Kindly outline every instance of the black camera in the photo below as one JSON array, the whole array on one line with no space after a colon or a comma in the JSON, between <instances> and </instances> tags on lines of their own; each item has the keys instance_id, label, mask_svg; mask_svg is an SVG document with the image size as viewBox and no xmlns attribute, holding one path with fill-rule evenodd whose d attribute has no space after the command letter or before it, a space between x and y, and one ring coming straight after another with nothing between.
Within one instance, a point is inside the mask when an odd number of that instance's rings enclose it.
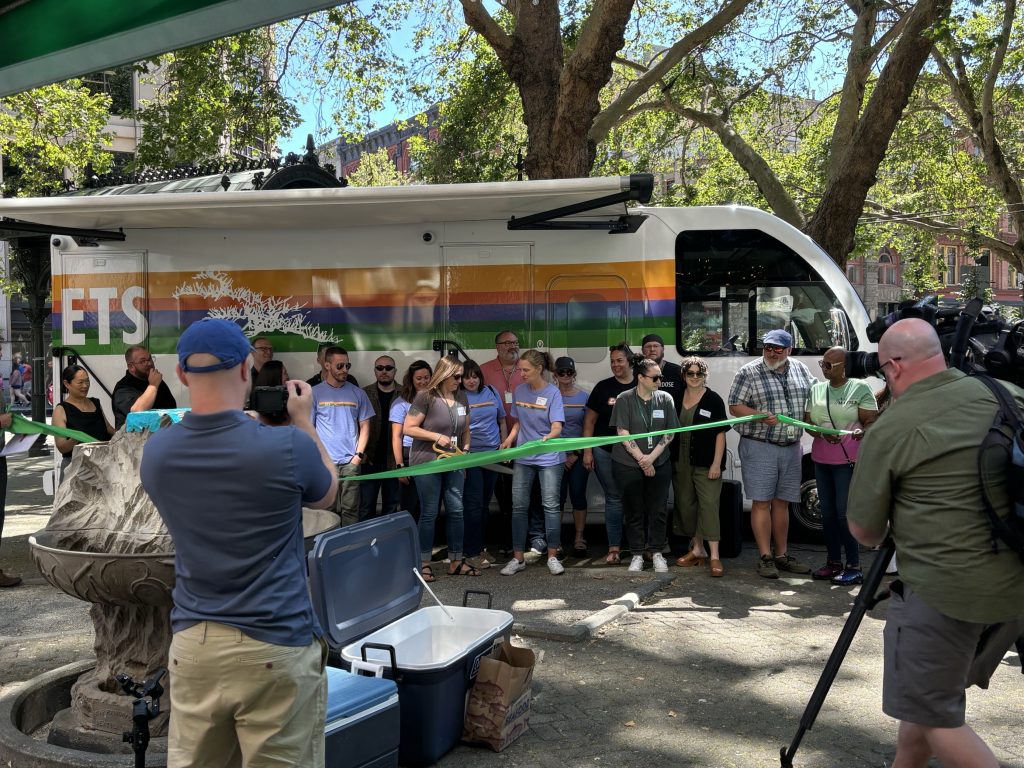
<instances>
[{"instance_id":1,"label":"black camera","mask_svg":"<svg viewBox=\"0 0 1024 768\"><path fill-rule=\"evenodd\" d=\"M287 386L258 386L254 388L251 405L252 409L260 414L270 416L285 414L287 410L288 393Z\"/></svg>"},{"instance_id":2,"label":"black camera","mask_svg":"<svg viewBox=\"0 0 1024 768\"><path fill-rule=\"evenodd\" d=\"M918 318L930 323L936 330L949 365L965 372L985 372L995 377L1024 387L1024 320L1011 325L995 312L984 307L981 299L973 299L965 305L940 308L936 296L928 296L916 302L905 302L894 312L873 321L867 328L868 339L876 344L889 327L899 320L910 318ZM861 378L873 375L881 376L878 353L848 352L846 358L847 376Z\"/></svg>"}]
</instances>

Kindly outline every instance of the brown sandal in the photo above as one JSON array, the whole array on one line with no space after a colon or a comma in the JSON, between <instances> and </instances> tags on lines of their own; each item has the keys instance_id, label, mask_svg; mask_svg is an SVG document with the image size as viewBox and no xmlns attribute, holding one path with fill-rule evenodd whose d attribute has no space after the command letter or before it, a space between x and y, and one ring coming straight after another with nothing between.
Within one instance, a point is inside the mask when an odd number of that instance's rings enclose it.
<instances>
[{"instance_id":1,"label":"brown sandal","mask_svg":"<svg viewBox=\"0 0 1024 768\"><path fill-rule=\"evenodd\" d=\"M709 561L710 575L717 578L724 576L724 568L720 559L712 559Z\"/></svg>"},{"instance_id":2,"label":"brown sandal","mask_svg":"<svg viewBox=\"0 0 1024 768\"><path fill-rule=\"evenodd\" d=\"M609 551L606 557L605 564L608 565L618 565L621 563L620 556L620 551L616 550L614 551Z\"/></svg>"}]
</instances>

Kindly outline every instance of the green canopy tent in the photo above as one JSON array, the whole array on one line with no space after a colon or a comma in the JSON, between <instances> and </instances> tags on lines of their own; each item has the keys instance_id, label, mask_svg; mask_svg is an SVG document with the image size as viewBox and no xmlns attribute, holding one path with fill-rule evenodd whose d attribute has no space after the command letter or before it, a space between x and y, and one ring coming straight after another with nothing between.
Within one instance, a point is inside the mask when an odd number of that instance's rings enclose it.
<instances>
[{"instance_id":1,"label":"green canopy tent","mask_svg":"<svg viewBox=\"0 0 1024 768\"><path fill-rule=\"evenodd\" d=\"M0 97L54 82L142 60L156 55L351 1L345 0L157 0L0 0Z\"/></svg>"}]
</instances>

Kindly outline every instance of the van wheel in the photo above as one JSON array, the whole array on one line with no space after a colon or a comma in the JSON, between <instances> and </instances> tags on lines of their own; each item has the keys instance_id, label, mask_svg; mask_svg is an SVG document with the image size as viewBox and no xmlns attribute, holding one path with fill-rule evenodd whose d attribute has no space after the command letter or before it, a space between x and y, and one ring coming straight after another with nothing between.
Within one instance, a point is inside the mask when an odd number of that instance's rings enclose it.
<instances>
[{"instance_id":1,"label":"van wheel","mask_svg":"<svg viewBox=\"0 0 1024 768\"><path fill-rule=\"evenodd\" d=\"M793 532L816 540L820 539L823 528L820 505L815 479L808 479L801 484L800 491L801 501L790 505L790 513L791 523L795 524Z\"/></svg>"}]
</instances>

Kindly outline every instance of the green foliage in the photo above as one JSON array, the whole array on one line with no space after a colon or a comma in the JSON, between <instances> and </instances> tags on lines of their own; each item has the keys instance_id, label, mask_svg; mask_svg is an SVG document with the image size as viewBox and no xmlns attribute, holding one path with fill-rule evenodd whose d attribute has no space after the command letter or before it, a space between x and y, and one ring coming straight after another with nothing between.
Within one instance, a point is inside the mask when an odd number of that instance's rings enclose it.
<instances>
[{"instance_id":1,"label":"green foliage","mask_svg":"<svg viewBox=\"0 0 1024 768\"><path fill-rule=\"evenodd\" d=\"M97 172L103 173L110 167L111 155L102 149L109 138L103 133L110 104L109 96L91 93L77 80L71 80L0 99L0 153L13 168L5 174L2 191L4 196L39 196L65 191L63 181L67 172L73 182L80 183L83 170L90 163Z\"/></svg>"},{"instance_id":2,"label":"green foliage","mask_svg":"<svg viewBox=\"0 0 1024 768\"><path fill-rule=\"evenodd\" d=\"M354 186L395 186L408 183L409 179L398 171L394 162L389 156L386 148L382 148L375 152L363 154L360 159L359 166L349 177L349 182Z\"/></svg>"},{"instance_id":3,"label":"green foliage","mask_svg":"<svg viewBox=\"0 0 1024 768\"><path fill-rule=\"evenodd\" d=\"M179 165L204 162L252 148L260 152L268 152L280 135L299 123L296 107L283 96L277 82L277 56L274 32L270 29L257 29L171 53L141 64L142 79L156 87L155 96L130 115L145 124L134 165L138 168L171 168Z\"/></svg>"}]
</instances>

